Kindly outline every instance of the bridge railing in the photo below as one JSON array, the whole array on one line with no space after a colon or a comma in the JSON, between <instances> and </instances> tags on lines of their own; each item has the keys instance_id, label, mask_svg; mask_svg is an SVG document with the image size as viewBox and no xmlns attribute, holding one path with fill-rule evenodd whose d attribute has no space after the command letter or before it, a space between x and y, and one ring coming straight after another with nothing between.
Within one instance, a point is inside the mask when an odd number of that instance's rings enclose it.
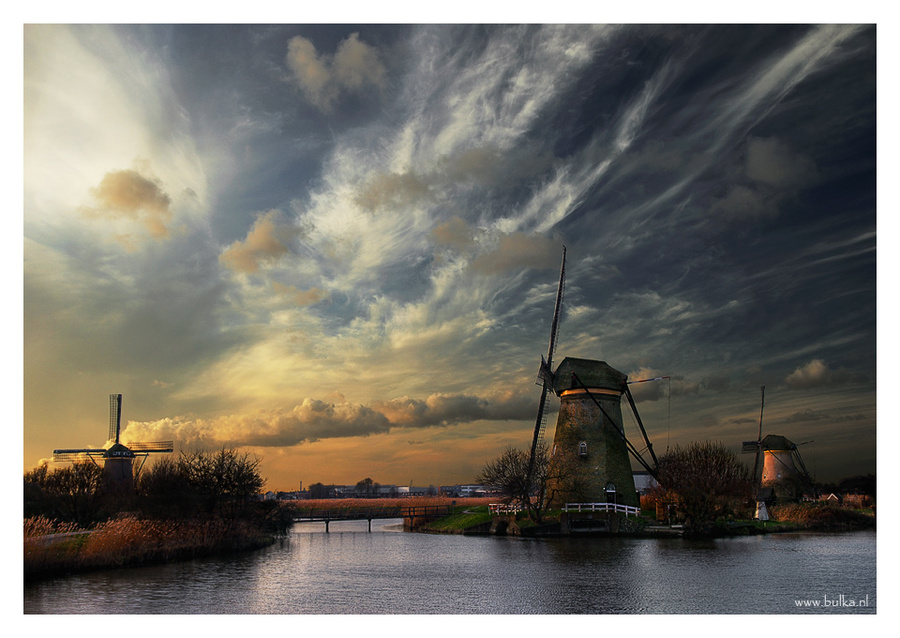
<instances>
[{"instance_id":1,"label":"bridge railing","mask_svg":"<svg viewBox=\"0 0 900 638\"><path fill-rule=\"evenodd\" d=\"M511 514L520 512L524 509L521 504L498 504L489 504L489 511L491 515L507 514Z\"/></svg>"},{"instance_id":2,"label":"bridge railing","mask_svg":"<svg viewBox=\"0 0 900 638\"><path fill-rule=\"evenodd\" d=\"M626 516L632 515L637 516L640 514L640 508L636 507L613 503L566 503L562 510L566 512L595 512L612 511L626 514Z\"/></svg>"},{"instance_id":3,"label":"bridge railing","mask_svg":"<svg viewBox=\"0 0 900 638\"><path fill-rule=\"evenodd\" d=\"M395 507L358 509L353 508L339 509L314 509L296 512L293 517L295 521L313 521L366 520L392 518L407 518L437 516L446 516L452 513L452 506L399 506Z\"/></svg>"}]
</instances>

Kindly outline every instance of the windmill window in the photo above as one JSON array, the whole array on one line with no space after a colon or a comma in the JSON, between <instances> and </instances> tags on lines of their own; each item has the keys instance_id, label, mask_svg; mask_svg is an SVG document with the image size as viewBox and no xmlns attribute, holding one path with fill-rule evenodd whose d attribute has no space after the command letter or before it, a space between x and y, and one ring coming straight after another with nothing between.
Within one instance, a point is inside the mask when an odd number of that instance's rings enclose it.
<instances>
[{"instance_id":1,"label":"windmill window","mask_svg":"<svg viewBox=\"0 0 900 638\"><path fill-rule=\"evenodd\" d=\"M579 453L579 456L587 456L587 442L583 441L579 443L578 449Z\"/></svg>"}]
</instances>

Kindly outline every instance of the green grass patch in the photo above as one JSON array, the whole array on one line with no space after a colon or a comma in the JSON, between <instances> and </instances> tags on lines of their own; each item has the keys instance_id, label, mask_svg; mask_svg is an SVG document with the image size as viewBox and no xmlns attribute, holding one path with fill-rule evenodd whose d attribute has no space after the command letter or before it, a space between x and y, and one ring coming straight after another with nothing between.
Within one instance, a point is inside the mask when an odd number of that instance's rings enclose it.
<instances>
[{"instance_id":1,"label":"green grass patch","mask_svg":"<svg viewBox=\"0 0 900 638\"><path fill-rule=\"evenodd\" d=\"M458 508L452 515L433 521L426 526L428 530L445 532L454 531L463 531L469 528L491 522L492 518L487 506L479 506L472 508Z\"/></svg>"}]
</instances>

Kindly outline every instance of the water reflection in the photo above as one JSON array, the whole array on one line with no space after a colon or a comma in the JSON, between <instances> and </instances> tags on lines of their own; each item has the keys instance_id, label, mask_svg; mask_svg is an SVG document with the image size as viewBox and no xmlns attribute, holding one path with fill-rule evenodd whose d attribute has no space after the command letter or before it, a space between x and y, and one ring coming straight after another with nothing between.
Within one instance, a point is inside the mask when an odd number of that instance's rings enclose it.
<instances>
[{"instance_id":1,"label":"water reflection","mask_svg":"<svg viewBox=\"0 0 900 638\"><path fill-rule=\"evenodd\" d=\"M840 594L858 600L868 595L868 609L829 608L830 613L875 613L875 532L836 535L774 535L698 542L681 539L533 539L431 535L403 533L398 521L374 522L370 534L364 522L333 524L328 535L314 524L297 525L288 538L260 551L226 559L212 558L168 565L85 574L25 587L25 613L126 614L445 614L776 613L823 613L823 607L797 607L796 600L835 600Z\"/></svg>"}]
</instances>

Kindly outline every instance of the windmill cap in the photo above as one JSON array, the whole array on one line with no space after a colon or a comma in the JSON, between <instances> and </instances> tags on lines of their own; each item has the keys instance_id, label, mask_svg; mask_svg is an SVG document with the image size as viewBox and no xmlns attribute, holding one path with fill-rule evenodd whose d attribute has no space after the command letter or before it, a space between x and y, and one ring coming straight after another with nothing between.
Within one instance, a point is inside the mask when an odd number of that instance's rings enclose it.
<instances>
[{"instance_id":1,"label":"windmill cap","mask_svg":"<svg viewBox=\"0 0 900 638\"><path fill-rule=\"evenodd\" d=\"M588 388L596 388L621 391L627 380L627 375L613 368L603 361L573 358L566 357L560 364L555 373L554 391L559 394L567 390L581 388L573 378L573 372L577 375L583 385Z\"/></svg>"},{"instance_id":2,"label":"windmill cap","mask_svg":"<svg viewBox=\"0 0 900 638\"><path fill-rule=\"evenodd\" d=\"M127 447L119 443L116 443L107 449L104 456L116 458L117 457L133 457L134 453Z\"/></svg>"},{"instance_id":3,"label":"windmill cap","mask_svg":"<svg viewBox=\"0 0 900 638\"><path fill-rule=\"evenodd\" d=\"M779 451L784 450L792 450L797 447L795 444L785 437L781 435L767 435L761 442L761 446L763 450Z\"/></svg>"}]
</instances>

